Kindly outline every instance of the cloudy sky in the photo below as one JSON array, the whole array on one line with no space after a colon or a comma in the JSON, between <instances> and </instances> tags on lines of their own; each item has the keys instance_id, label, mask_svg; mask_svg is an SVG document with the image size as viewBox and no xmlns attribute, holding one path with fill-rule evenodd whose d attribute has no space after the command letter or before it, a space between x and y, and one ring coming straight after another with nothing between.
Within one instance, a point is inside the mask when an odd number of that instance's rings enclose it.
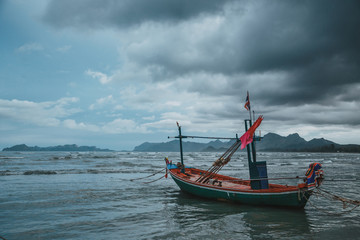
<instances>
[{"instance_id":1,"label":"cloudy sky","mask_svg":"<svg viewBox=\"0 0 360 240\"><path fill-rule=\"evenodd\" d=\"M211 136L233 136L244 132L243 119L249 116L244 107L246 92L250 92L251 104L256 113L265 115L261 127L262 135L272 132L285 136L297 132L306 140L323 137L338 143L360 143L360 5L358 0L336 1L282 1L154 0L59 0L0 0L0 148L23 143L32 146L46 146L67 144L90 145L118 150L130 150L145 141L154 142L168 141L167 136L176 134L176 120L182 125L184 134Z\"/></svg>"}]
</instances>

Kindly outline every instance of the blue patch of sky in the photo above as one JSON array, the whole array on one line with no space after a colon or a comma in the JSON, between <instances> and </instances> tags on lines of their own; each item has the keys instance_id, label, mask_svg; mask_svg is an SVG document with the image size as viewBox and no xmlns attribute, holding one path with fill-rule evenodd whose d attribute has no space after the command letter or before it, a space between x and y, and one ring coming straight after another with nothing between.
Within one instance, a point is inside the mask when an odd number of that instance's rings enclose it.
<instances>
[{"instance_id":1,"label":"blue patch of sky","mask_svg":"<svg viewBox=\"0 0 360 240\"><path fill-rule=\"evenodd\" d=\"M104 45L99 46L97 37L77 38L75 34L70 31L58 31L50 28L43 23L40 16L35 17L30 15L27 11L23 11L20 7L6 2L1 8L2 13L0 17L0 29L2 37L0 39L0 61L3 62L0 73L2 85L0 92L2 98L9 99L15 98L22 100L30 99L34 101L43 101L56 100L62 97L72 95L91 99L102 96L99 90L99 83L85 74L86 69L93 69L96 71L102 71L105 69L112 69L119 64L116 48L116 41L113 42L103 39Z\"/></svg>"}]
</instances>

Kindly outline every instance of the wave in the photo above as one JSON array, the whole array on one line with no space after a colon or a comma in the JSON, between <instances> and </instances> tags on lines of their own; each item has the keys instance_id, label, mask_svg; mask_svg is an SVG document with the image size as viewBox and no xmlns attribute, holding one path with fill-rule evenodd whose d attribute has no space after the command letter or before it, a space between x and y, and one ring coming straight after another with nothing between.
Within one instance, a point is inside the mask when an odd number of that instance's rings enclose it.
<instances>
[{"instance_id":1,"label":"wave","mask_svg":"<svg viewBox=\"0 0 360 240\"><path fill-rule=\"evenodd\" d=\"M0 176L13 175L13 173L12 175L10 170L6 170L4 171L0 171Z\"/></svg>"},{"instance_id":2,"label":"wave","mask_svg":"<svg viewBox=\"0 0 360 240\"><path fill-rule=\"evenodd\" d=\"M50 159L53 160L63 160L78 159L82 160L97 159L112 159L119 158L119 155L115 154L103 154L105 155L97 154L95 155L91 153L69 153L71 154L63 155L56 155L51 157Z\"/></svg>"},{"instance_id":3,"label":"wave","mask_svg":"<svg viewBox=\"0 0 360 240\"><path fill-rule=\"evenodd\" d=\"M0 176L5 176L24 175L52 175L81 174L146 174L154 172L154 170L152 169L142 169L141 171L134 169L97 169L91 168L89 169L72 169L50 170L38 170L18 171L14 171L6 170L0 171Z\"/></svg>"},{"instance_id":4,"label":"wave","mask_svg":"<svg viewBox=\"0 0 360 240\"><path fill-rule=\"evenodd\" d=\"M50 175L57 174L57 172L56 171L46 170L29 170L31 171L26 171L22 174L25 175Z\"/></svg>"}]
</instances>

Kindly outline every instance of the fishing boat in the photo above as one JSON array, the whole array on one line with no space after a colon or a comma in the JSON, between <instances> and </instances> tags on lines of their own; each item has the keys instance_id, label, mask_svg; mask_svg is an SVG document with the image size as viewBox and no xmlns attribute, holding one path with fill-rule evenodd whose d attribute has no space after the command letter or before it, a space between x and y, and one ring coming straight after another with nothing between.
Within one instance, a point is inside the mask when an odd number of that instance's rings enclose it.
<instances>
[{"instance_id":1,"label":"fishing boat","mask_svg":"<svg viewBox=\"0 0 360 240\"><path fill-rule=\"evenodd\" d=\"M323 179L323 171L320 163L311 163L303 178L296 177L292 178L268 178L266 161L257 161L254 141L260 141L261 137L256 136L254 132L264 118L261 115L252 125L251 112L250 119L245 119L245 132L241 137L229 138L186 136L181 134L181 126L177 123L179 135L174 137L179 139L180 149L180 156L181 162L175 164L167 158L165 158L167 172L179 187L183 191L191 194L200 197L224 201L229 201L244 204L263 206L272 206L298 208L304 208L307 202L314 190L319 187ZM223 139L229 139L234 141L231 147L215 160L211 167L207 170L203 170L186 166L184 162L182 142L183 138L200 138ZM242 179L219 174L219 170L230 161L233 154L237 151L239 147L247 149L247 154L250 179ZM296 185L285 185L269 183L269 181L282 179L285 180L296 178L303 179L303 182ZM247 96L247 105L244 106L250 111L250 103Z\"/></svg>"}]
</instances>

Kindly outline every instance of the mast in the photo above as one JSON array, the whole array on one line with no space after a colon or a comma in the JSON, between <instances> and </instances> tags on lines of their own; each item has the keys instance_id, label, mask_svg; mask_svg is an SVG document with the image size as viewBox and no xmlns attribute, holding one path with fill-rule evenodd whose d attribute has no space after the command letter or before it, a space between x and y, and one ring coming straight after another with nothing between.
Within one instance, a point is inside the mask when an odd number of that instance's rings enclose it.
<instances>
[{"instance_id":1,"label":"mast","mask_svg":"<svg viewBox=\"0 0 360 240\"><path fill-rule=\"evenodd\" d=\"M182 165L181 168L181 172L184 173L185 173L185 169L183 161L183 155L182 140L183 136L181 134L181 127L178 122L177 123L179 134L178 136L180 144L180 149L181 165Z\"/></svg>"},{"instance_id":2,"label":"mast","mask_svg":"<svg viewBox=\"0 0 360 240\"><path fill-rule=\"evenodd\" d=\"M185 173L185 169L184 165L183 154L182 139L185 138L195 138L212 139L221 139L234 140L239 141L238 135L236 134L235 138L227 137L212 137L194 136L186 136L182 135L181 131L181 127L178 122L176 122L178 127L179 135L177 136L172 137L168 136L168 138L179 138L180 150L181 166L182 164L181 171L183 173Z\"/></svg>"},{"instance_id":3,"label":"mast","mask_svg":"<svg viewBox=\"0 0 360 240\"><path fill-rule=\"evenodd\" d=\"M253 162L256 163L256 144L255 142L256 140L252 142L251 145L253 158ZM253 119L255 122L255 112L253 109ZM255 136L257 134L254 134L254 138ZM251 121L250 122L251 124Z\"/></svg>"},{"instance_id":4,"label":"mast","mask_svg":"<svg viewBox=\"0 0 360 240\"><path fill-rule=\"evenodd\" d=\"M247 95L246 100L244 107L249 111L249 118L247 121L245 118L245 132L249 131L248 130L252 125L251 105L250 102L249 91L247 91ZM250 147L249 143L247 146L247 153L248 157L249 167L252 165L251 152L252 154L254 162L256 162L256 154L254 151L254 146L253 142L254 142L253 140ZM249 122L249 128L247 123L247 122Z\"/></svg>"},{"instance_id":5,"label":"mast","mask_svg":"<svg viewBox=\"0 0 360 240\"><path fill-rule=\"evenodd\" d=\"M252 120L251 113L251 106L250 102L249 91L247 91L247 93L246 102L244 107L249 111L250 126L251 128L251 118Z\"/></svg>"},{"instance_id":6,"label":"mast","mask_svg":"<svg viewBox=\"0 0 360 240\"><path fill-rule=\"evenodd\" d=\"M247 147L247 152L249 167L251 166L252 162L250 151L251 153L251 151L249 143L246 147ZM249 128L250 128L252 124L250 119L248 120L246 119L244 120L245 124L245 132L249 131L248 130L248 126L247 122L249 122L249 126L250 124Z\"/></svg>"},{"instance_id":7,"label":"mast","mask_svg":"<svg viewBox=\"0 0 360 240\"><path fill-rule=\"evenodd\" d=\"M256 137L254 133L252 144L247 144L247 152L249 168L249 172L251 181L250 180L251 188L254 189L267 189L268 187L268 180L267 172L266 161L262 161L258 162L256 160L256 152L255 141L260 141L261 137ZM249 116L250 118L245 120L245 131L249 131L248 130L252 125L252 117L250 104L249 93L247 90L247 95L246 102L244 107L249 111ZM255 113L253 110L254 122L255 120ZM260 179L265 179L263 180L258 180Z\"/></svg>"}]
</instances>

